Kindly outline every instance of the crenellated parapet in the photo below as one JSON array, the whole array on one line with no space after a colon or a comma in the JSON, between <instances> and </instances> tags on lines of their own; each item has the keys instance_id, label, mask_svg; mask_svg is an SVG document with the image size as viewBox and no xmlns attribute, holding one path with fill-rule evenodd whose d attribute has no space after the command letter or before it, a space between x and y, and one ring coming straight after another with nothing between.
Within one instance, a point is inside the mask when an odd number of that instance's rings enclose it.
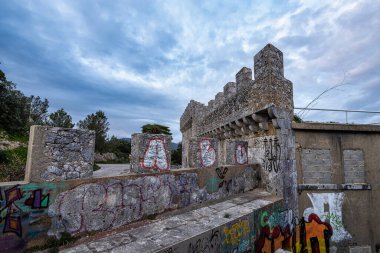
<instances>
[{"instance_id":1,"label":"crenellated parapet","mask_svg":"<svg viewBox=\"0 0 380 253\"><path fill-rule=\"evenodd\" d=\"M234 82L229 82L223 87L223 91L216 94L214 98L208 102L207 106L192 100L181 117L182 147L182 166L204 168L199 164L206 158L215 160L215 163L206 163L210 166L220 166L236 164L260 164L260 174L262 185L271 193L284 197L286 207L297 212L297 199L295 159L295 149L293 132L291 128L291 124L293 117L293 90L292 83L284 77L283 53L272 45L268 44L254 56L254 70L244 67L236 74Z\"/></svg>"},{"instance_id":2,"label":"crenellated parapet","mask_svg":"<svg viewBox=\"0 0 380 253\"><path fill-rule=\"evenodd\" d=\"M216 94L214 99L209 101L207 106L192 100L181 117L181 130L184 134L191 124L192 129L191 137L215 137L223 139L228 138L235 138L250 134L260 130L267 130L268 126L268 116L263 113L263 109L273 106L289 112L292 116L293 110L293 92L292 83L284 77L284 73L283 56L282 52L270 44L269 44L254 56L254 79L252 79L252 69L244 67L235 75L235 82L229 82L223 87L223 91Z\"/></svg>"}]
</instances>

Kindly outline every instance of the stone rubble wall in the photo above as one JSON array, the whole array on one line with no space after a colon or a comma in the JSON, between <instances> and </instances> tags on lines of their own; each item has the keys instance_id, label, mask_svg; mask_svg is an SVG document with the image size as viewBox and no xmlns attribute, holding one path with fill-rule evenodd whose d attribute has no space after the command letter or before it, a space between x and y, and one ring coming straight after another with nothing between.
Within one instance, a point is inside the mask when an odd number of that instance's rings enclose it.
<instances>
[{"instance_id":1,"label":"stone rubble wall","mask_svg":"<svg viewBox=\"0 0 380 253\"><path fill-rule=\"evenodd\" d=\"M26 181L34 182L51 181L58 181L82 178L87 178L92 177L94 160L95 136L95 132L86 130L61 128L44 126L31 126L30 133L27 164L26 173Z\"/></svg>"},{"instance_id":2,"label":"stone rubble wall","mask_svg":"<svg viewBox=\"0 0 380 253\"><path fill-rule=\"evenodd\" d=\"M110 229L118 227L141 219L145 216L161 213L165 211L181 208L202 202L224 198L231 195L252 190L257 187L257 176L255 170L251 167L247 167L238 169L238 173L232 174L227 170L224 176L223 184L217 184L215 190L211 184L214 177L209 177L200 179L201 176L196 173L190 173L154 175L148 175L139 177L135 179L117 179L91 183L82 184L69 190L58 194L54 202L49 208L49 213L53 220L52 226L49 233L52 235L65 231L72 233L95 231ZM202 187L199 182L203 180L206 180L206 185Z\"/></svg>"}]
</instances>

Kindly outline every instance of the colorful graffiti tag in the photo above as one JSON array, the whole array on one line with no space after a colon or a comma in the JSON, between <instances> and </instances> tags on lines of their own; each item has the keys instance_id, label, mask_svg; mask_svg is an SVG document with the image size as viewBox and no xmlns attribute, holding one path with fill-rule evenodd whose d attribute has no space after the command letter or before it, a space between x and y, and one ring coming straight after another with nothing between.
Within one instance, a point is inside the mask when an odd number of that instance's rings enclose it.
<instances>
[{"instance_id":1,"label":"colorful graffiti tag","mask_svg":"<svg viewBox=\"0 0 380 253\"><path fill-rule=\"evenodd\" d=\"M210 140L204 139L205 140L201 140L199 145L200 145L201 161L201 165L205 167L207 167L211 166L215 163L216 159L216 154L215 150L212 146Z\"/></svg>"},{"instance_id":2,"label":"colorful graffiti tag","mask_svg":"<svg viewBox=\"0 0 380 253\"><path fill-rule=\"evenodd\" d=\"M22 218L26 212L26 217L30 217L26 209L23 212L23 207L28 207L32 209L44 209L48 207L49 203L49 193L44 195L42 189L33 190L28 196L28 192L21 190L19 186L14 186L4 191L5 198L4 200L2 194L0 190L0 223L3 223L3 233L13 233L22 238ZM22 200L29 196L24 202Z\"/></svg>"},{"instance_id":3,"label":"colorful graffiti tag","mask_svg":"<svg viewBox=\"0 0 380 253\"><path fill-rule=\"evenodd\" d=\"M168 170L169 168L169 164L168 159L165 148L164 141L164 140L158 138L154 138L149 140L148 147L145 152L141 165L144 169L157 170Z\"/></svg>"},{"instance_id":4,"label":"colorful graffiti tag","mask_svg":"<svg viewBox=\"0 0 380 253\"><path fill-rule=\"evenodd\" d=\"M14 233L19 236L21 237L22 236L22 232L21 217L22 211L15 202L21 199L22 197L22 193L20 189L16 186L11 188L4 191L5 195L5 204L0 211L0 222L4 221L3 233L10 233L8 232Z\"/></svg>"},{"instance_id":5,"label":"colorful graffiti tag","mask_svg":"<svg viewBox=\"0 0 380 253\"><path fill-rule=\"evenodd\" d=\"M260 216L260 225L262 226L258 234L259 234L255 242L255 252L260 253L258 252L264 253L273 252L279 249L286 250L292 252L303 252L318 253L329 252L330 242L331 237L333 234L333 230L330 224L322 221L316 214L310 214L306 222L304 216L300 219L294 218L292 224L289 224L284 227L278 224L282 220L275 220L282 216L280 216L276 213L269 216L267 212L263 212Z\"/></svg>"},{"instance_id":6,"label":"colorful graffiti tag","mask_svg":"<svg viewBox=\"0 0 380 253\"><path fill-rule=\"evenodd\" d=\"M343 225L342 212L342 207L344 199L345 194L342 192L338 193L307 193L308 196L313 206L305 209L303 215L307 216L311 213L315 213L323 220L331 225L334 230L334 234L331 239L334 242L339 242L345 240L351 239L352 237L349 232L345 229Z\"/></svg>"},{"instance_id":7,"label":"colorful graffiti tag","mask_svg":"<svg viewBox=\"0 0 380 253\"><path fill-rule=\"evenodd\" d=\"M225 227L224 230L225 240L226 244L238 245L241 242L242 238L243 238L249 235L250 231L249 221L247 220L240 220L229 227Z\"/></svg>"},{"instance_id":8,"label":"colorful graffiti tag","mask_svg":"<svg viewBox=\"0 0 380 253\"><path fill-rule=\"evenodd\" d=\"M38 185L34 184L7 186L0 187L0 230L2 233L0 236L0 250L6 250L6 252L21 252L27 242L32 238L36 238L41 235L45 236L50 224L47 222L40 223L47 216L47 210L49 206L51 194L54 193L59 186L53 184L47 183Z\"/></svg>"}]
</instances>

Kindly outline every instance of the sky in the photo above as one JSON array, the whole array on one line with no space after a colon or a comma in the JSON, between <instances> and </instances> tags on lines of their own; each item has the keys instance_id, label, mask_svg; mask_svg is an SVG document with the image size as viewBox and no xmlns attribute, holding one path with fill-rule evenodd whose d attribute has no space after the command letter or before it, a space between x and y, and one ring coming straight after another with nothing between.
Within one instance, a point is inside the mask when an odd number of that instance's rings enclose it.
<instances>
[{"instance_id":1,"label":"sky","mask_svg":"<svg viewBox=\"0 0 380 253\"><path fill-rule=\"evenodd\" d=\"M142 124L155 123L169 126L173 134L173 142L181 141L179 126L180 117L191 99L207 104L226 83L235 80L235 74L244 66L253 68L253 56L269 42L284 52L285 77L293 82L295 107L304 107L323 91L337 84L343 85L324 94L311 107L315 108L348 109L380 111L380 1L374 1L215 1L142 1L59 0L51 1L10 1L2 0L0 11L0 67L11 81L26 95L34 95L49 99L49 113L63 108L72 116L75 123L98 110L104 111L110 124L109 136L128 137L133 133L140 132ZM349 114L349 120L363 120L373 123L380 122L379 114ZM311 112L304 114L304 119L327 118L327 113L319 114ZM328 114L334 122L345 114Z\"/></svg>"}]
</instances>

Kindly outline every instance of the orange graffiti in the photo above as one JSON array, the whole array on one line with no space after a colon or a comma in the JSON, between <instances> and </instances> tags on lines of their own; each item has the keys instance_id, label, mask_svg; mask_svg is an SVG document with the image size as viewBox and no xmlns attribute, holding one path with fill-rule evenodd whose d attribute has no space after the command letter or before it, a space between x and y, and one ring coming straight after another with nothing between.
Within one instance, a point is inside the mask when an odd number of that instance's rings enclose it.
<instances>
[{"instance_id":1,"label":"orange graffiti","mask_svg":"<svg viewBox=\"0 0 380 253\"><path fill-rule=\"evenodd\" d=\"M278 249L282 249L294 252L327 253L329 249L329 241L333 232L330 224L321 221L319 217L315 214L310 214L307 222L302 218L295 228L291 232L289 224L283 231L280 226L276 226L272 231L268 226L262 228L260 235L255 242L255 252L268 253L276 251Z\"/></svg>"}]
</instances>

